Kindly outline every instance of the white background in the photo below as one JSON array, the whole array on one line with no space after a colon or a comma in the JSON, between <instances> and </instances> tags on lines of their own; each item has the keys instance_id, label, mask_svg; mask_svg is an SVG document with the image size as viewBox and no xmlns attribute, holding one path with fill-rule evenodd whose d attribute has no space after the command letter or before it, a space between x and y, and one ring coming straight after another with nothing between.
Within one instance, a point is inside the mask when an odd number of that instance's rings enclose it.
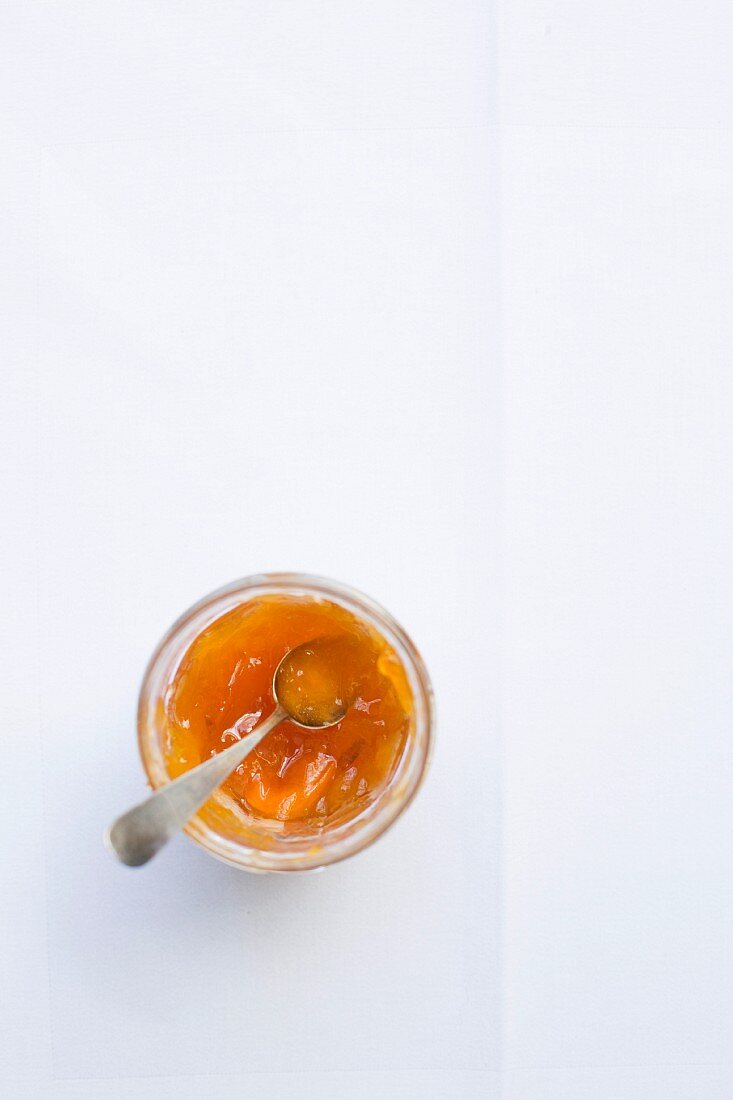
<instances>
[{"instance_id":1,"label":"white background","mask_svg":"<svg viewBox=\"0 0 733 1100\"><path fill-rule=\"evenodd\" d=\"M0 1080L11 1097L320 1097L717 1100L732 1095L731 825L731 500L732 18L725 3L435 2L7 3L0 9L0 238L2 249L3 778L0 913ZM213 587L249 572L289 567L334 575L381 599L413 633L433 673L441 719L431 776L413 808L373 850L322 875L260 879L217 864L183 838L140 873L116 867L99 844L104 824L143 790L133 737L136 688L150 650L177 613Z\"/></svg>"}]
</instances>

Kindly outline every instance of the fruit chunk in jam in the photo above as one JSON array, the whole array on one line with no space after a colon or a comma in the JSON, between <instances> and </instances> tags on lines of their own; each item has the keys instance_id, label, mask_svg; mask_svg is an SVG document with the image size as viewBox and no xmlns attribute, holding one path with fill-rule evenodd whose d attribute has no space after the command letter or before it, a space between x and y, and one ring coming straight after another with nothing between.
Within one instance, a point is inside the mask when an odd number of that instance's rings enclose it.
<instances>
[{"instance_id":1,"label":"fruit chunk in jam","mask_svg":"<svg viewBox=\"0 0 733 1100\"><path fill-rule=\"evenodd\" d=\"M269 594L236 607L207 627L189 646L165 697L168 736L166 756L169 774L174 778L234 742L275 709L271 680L280 661L294 647L313 640L319 659L290 670L280 689L283 703L309 701L323 685L323 677L329 678L349 708L339 724L327 729L305 729L286 720L270 733L225 782L222 790L236 801L249 819L288 822L291 829L320 827L350 819L378 795L390 778L403 751L410 730L412 698L402 664L390 646L374 628L337 604L309 597Z\"/></svg>"}]
</instances>

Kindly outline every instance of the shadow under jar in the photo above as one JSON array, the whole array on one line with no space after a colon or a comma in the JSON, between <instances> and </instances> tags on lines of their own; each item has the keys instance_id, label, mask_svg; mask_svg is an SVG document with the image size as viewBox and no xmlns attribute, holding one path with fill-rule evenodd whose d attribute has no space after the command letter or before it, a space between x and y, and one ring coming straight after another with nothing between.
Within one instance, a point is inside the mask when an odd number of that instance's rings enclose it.
<instances>
[{"instance_id":1,"label":"shadow under jar","mask_svg":"<svg viewBox=\"0 0 733 1100\"><path fill-rule=\"evenodd\" d=\"M305 731L286 721L272 732L189 822L184 831L214 856L250 871L294 871L320 868L361 851L383 833L408 805L422 781L430 754L433 722L432 692L427 671L413 643L390 615L370 599L337 582L301 574L271 574L249 577L211 594L184 614L162 639L146 671L139 700L138 733L141 757L152 788L156 789L247 733L274 709L271 685L273 671L288 649L315 638L347 638L364 653L358 689L344 720L331 730Z\"/></svg>"}]
</instances>

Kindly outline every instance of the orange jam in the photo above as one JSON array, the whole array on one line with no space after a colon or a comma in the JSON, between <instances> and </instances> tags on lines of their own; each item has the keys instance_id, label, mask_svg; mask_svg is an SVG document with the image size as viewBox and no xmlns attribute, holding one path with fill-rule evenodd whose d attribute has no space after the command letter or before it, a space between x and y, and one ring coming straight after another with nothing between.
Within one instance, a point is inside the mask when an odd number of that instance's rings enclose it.
<instances>
[{"instance_id":1,"label":"orange jam","mask_svg":"<svg viewBox=\"0 0 733 1100\"><path fill-rule=\"evenodd\" d=\"M348 710L336 725L323 729L308 729L287 720L271 731L220 788L237 803L249 821L281 822L288 831L308 831L351 819L376 798L388 782L403 752L411 725L413 699L401 660L374 627L335 603L311 597L269 594L240 605L211 623L189 646L164 699L167 731L166 759L169 776L176 777L244 736L276 708L271 681L282 658L301 643L312 642L319 659L292 669L285 663L280 700L294 714L294 699L304 702L323 696L324 683L333 685Z\"/></svg>"}]
</instances>

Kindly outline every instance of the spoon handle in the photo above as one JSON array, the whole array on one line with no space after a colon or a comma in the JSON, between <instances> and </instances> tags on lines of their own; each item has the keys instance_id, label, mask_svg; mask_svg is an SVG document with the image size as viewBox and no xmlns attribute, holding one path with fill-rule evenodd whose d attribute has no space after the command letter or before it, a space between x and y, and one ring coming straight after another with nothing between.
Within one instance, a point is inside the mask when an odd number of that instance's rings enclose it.
<instances>
[{"instance_id":1,"label":"spoon handle","mask_svg":"<svg viewBox=\"0 0 733 1100\"><path fill-rule=\"evenodd\" d=\"M187 822L227 777L272 729L276 727L286 716L284 709L279 705L275 711L249 734L228 748L158 789L145 800L122 815L110 826L105 835L105 842L119 860L129 866L140 866L149 861Z\"/></svg>"}]
</instances>

